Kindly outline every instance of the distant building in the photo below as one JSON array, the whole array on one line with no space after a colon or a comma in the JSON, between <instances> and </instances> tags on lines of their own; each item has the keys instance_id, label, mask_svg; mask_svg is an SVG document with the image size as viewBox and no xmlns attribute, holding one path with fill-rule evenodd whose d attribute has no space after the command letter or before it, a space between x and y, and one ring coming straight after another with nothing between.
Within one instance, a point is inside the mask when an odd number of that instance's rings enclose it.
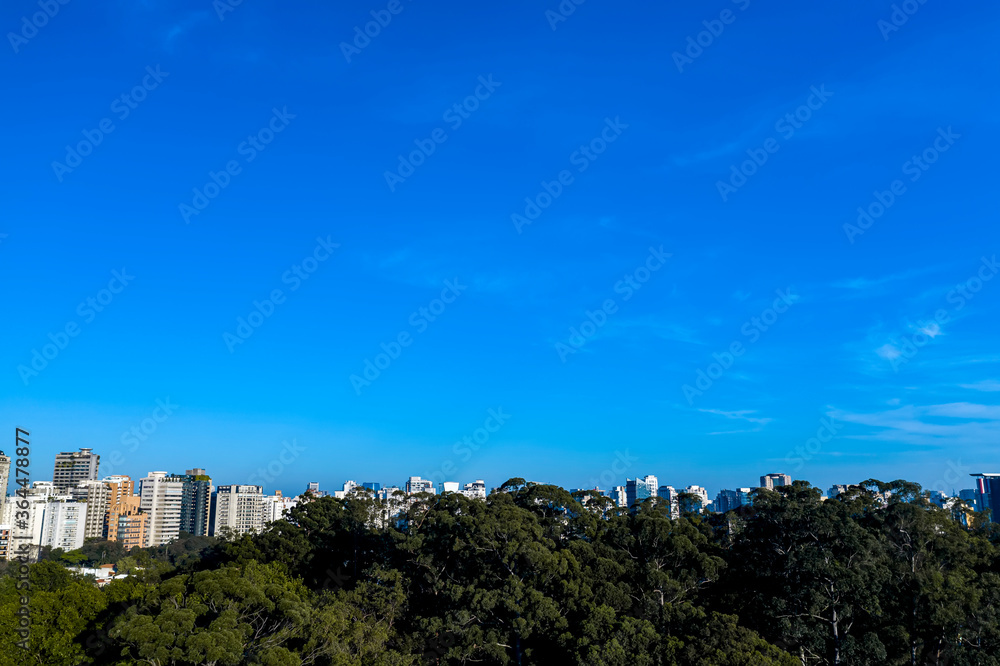
<instances>
[{"instance_id":1,"label":"distant building","mask_svg":"<svg viewBox=\"0 0 1000 666\"><path fill-rule=\"evenodd\" d=\"M5 455L3 451L0 451L0 504L6 501L9 482L9 478L11 466L11 461L9 456Z\"/></svg>"},{"instance_id":2,"label":"distant building","mask_svg":"<svg viewBox=\"0 0 1000 666\"><path fill-rule=\"evenodd\" d=\"M360 487L354 480L349 480L344 482L342 489L338 491L334 491L333 496L338 499L344 499L356 488Z\"/></svg>"},{"instance_id":3,"label":"distant building","mask_svg":"<svg viewBox=\"0 0 1000 666\"><path fill-rule=\"evenodd\" d=\"M149 515L140 509L141 497L128 495L120 497L117 502L111 505L106 513L104 523L104 535L107 540L121 542L126 549L143 547L148 543Z\"/></svg>"},{"instance_id":4,"label":"distant building","mask_svg":"<svg viewBox=\"0 0 1000 666\"><path fill-rule=\"evenodd\" d=\"M213 487L211 479L202 467L186 470L185 476L176 475L183 483L183 496L180 519L180 531L197 536L209 536L211 527L211 507Z\"/></svg>"},{"instance_id":5,"label":"distant building","mask_svg":"<svg viewBox=\"0 0 1000 666\"><path fill-rule=\"evenodd\" d=\"M929 501L934 504L942 508L945 508L950 505L952 498L942 491L936 490L929 491Z\"/></svg>"},{"instance_id":6,"label":"distant building","mask_svg":"<svg viewBox=\"0 0 1000 666\"><path fill-rule=\"evenodd\" d=\"M306 493L311 495L317 499L327 497L328 493L320 490L320 484L317 482L309 482L307 485Z\"/></svg>"},{"instance_id":7,"label":"distant building","mask_svg":"<svg viewBox=\"0 0 1000 666\"><path fill-rule=\"evenodd\" d=\"M109 507L110 489L104 482L94 480L80 481L78 486L70 491L75 500L85 502L88 507L84 531L85 538L103 538L105 515Z\"/></svg>"},{"instance_id":8,"label":"distant building","mask_svg":"<svg viewBox=\"0 0 1000 666\"><path fill-rule=\"evenodd\" d=\"M290 509L298 503L298 498L294 497L284 497L279 489L273 496L264 496L262 506L263 521L264 525L283 519Z\"/></svg>"},{"instance_id":9,"label":"distant building","mask_svg":"<svg viewBox=\"0 0 1000 666\"><path fill-rule=\"evenodd\" d=\"M976 479L976 502L978 511L982 511L991 510L991 522L1000 522L1000 474L990 473L980 473L969 475Z\"/></svg>"},{"instance_id":10,"label":"distant building","mask_svg":"<svg viewBox=\"0 0 1000 666\"><path fill-rule=\"evenodd\" d=\"M667 485L663 485L658 487L657 496L664 500L669 509L669 513L672 518L675 518L679 517L678 495L679 494L673 486Z\"/></svg>"},{"instance_id":11,"label":"distant building","mask_svg":"<svg viewBox=\"0 0 1000 666\"><path fill-rule=\"evenodd\" d=\"M760 477L760 487L770 490L774 490L776 487L792 485L792 479L790 475L779 473L772 473Z\"/></svg>"},{"instance_id":12,"label":"distant building","mask_svg":"<svg viewBox=\"0 0 1000 666\"><path fill-rule=\"evenodd\" d=\"M81 548L84 543L84 532L87 508L86 502L64 501L50 501L45 505L43 521L41 541L40 545L55 548L60 548L67 551Z\"/></svg>"},{"instance_id":13,"label":"distant building","mask_svg":"<svg viewBox=\"0 0 1000 666\"><path fill-rule=\"evenodd\" d=\"M479 479L465 484L460 492L467 497L471 499L480 499L485 500L487 495L486 491L485 480Z\"/></svg>"},{"instance_id":14,"label":"distant building","mask_svg":"<svg viewBox=\"0 0 1000 666\"><path fill-rule=\"evenodd\" d=\"M978 509L977 494L977 489L964 489L959 492L958 497L974 509Z\"/></svg>"},{"instance_id":15,"label":"distant building","mask_svg":"<svg viewBox=\"0 0 1000 666\"><path fill-rule=\"evenodd\" d=\"M13 549L14 537L10 524L0 524L0 559L5 560L10 560Z\"/></svg>"},{"instance_id":16,"label":"distant building","mask_svg":"<svg viewBox=\"0 0 1000 666\"><path fill-rule=\"evenodd\" d=\"M10 525L16 538L11 550L16 550L18 544L23 542L36 547L41 546L44 522L45 510L52 495L47 493L52 489L51 482L39 489L32 487L24 497L18 497L18 501L23 500L29 502L27 519L17 517L17 512L22 511L14 501L5 503L0 511L0 524ZM70 500L69 496L63 496L61 500Z\"/></svg>"},{"instance_id":17,"label":"distant building","mask_svg":"<svg viewBox=\"0 0 1000 666\"><path fill-rule=\"evenodd\" d=\"M98 473L100 456L93 453L91 448L81 448L79 452L70 452L58 453L55 458L55 463L53 475L53 484L60 492L65 493L78 486L79 482L98 479Z\"/></svg>"},{"instance_id":18,"label":"distant building","mask_svg":"<svg viewBox=\"0 0 1000 666\"><path fill-rule=\"evenodd\" d=\"M608 494L618 507L627 507L628 505L626 486L615 486L610 490Z\"/></svg>"},{"instance_id":19,"label":"distant building","mask_svg":"<svg viewBox=\"0 0 1000 666\"><path fill-rule=\"evenodd\" d=\"M220 535L225 527L236 534L251 534L263 531L264 521L264 510L263 487L255 485L229 485L218 487L212 495L212 535Z\"/></svg>"},{"instance_id":20,"label":"distant building","mask_svg":"<svg viewBox=\"0 0 1000 666\"><path fill-rule=\"evenodd\" d=\"M705 509L709 503L707 490L697 485L693 485L685 488L678 495L678 509L680 513L698 513Z\"/></svg>"},{"instance_id":21,"label":"distant building","mask_svg":"<svg viewBox=\"0 0 1000 666\"><path fill-rule=\"evenodd\" d=\"M423 479L418 476L410 476L405 486L405 491L407 495L423 492L434 494L435 490L434 485L432 481Z\"/></svg>"},{"instance_id":22,"label":"distant building","mask_svg":"<svg viewBox=\"0 0 1000 666\"><path fill-rule=\"evenodd\" d=\"M828 498L833 499L839 495L847 492L850 486L842 484L834 484L828 491Z\"/></svg>"},{"instance_id":23,"label":"distant building","mask_svg":"<svg viewBox=\"0 0 1000 666\"><path fill-rule=\"evenodd\" d=\"M658 480L656 476L652 475L648 475L644 477L632 479L626 479L626 495L627 505L630 507L648 498L657 496L658 484Z\"/></svg>"},{"instance_id":24,"label":"distant building","mask_svg":"<svg viewBox=\"0 0 1000 666\"><path fill-rule=\"evenodd\" d=\"M742 506L749 506L751 502L750 498L751 488L739 488L735 490L721 490L717 495L715 502L714 511L721 513L726 513Z\"/></svg>"},{"instance_id":25,"label":"distant building","mask_svg":"<svg viewBox=\"0 0 1000 666\"><path fill-rule=\"evenodd\" d=\"M383 484L376 482L362 482L362 487L375 492L382 490Z\"/></svg>"},{"instance_id":26,"label":"distant building","mask_svg":"<svg viewBox=\"0 0 1000 666\"><path fill-rule=\"evenodd\" d=\"M148 516L147 542L145 546L159 546L174 540L179 536L181 520L181 509L184 498L184 483L183 478L172 476L162 471L156 471L139 480L140 507Z\"/></svg>"},{"instance_id":27,"label":"distant building","mask_svg":"<svg viewBox=\"0 0 1000 666\"><path fill-rule=\"evenodd\" d=\"M460 491L461 484L458 482L441 482L439 485L439 493L456 493Z\"/></svg>"},{"instance_id":28,"label":"distant building","mask_svg":"<svg viewBox=\"0 0 1000 666\"><path fill-rule=\"evenodd\" d=\"M692 485L684 488L683 492L697 496L701 501L701 506L705 507L710 503L708 493L706 489L697 485Z\"/></svg>"}]
</instances>

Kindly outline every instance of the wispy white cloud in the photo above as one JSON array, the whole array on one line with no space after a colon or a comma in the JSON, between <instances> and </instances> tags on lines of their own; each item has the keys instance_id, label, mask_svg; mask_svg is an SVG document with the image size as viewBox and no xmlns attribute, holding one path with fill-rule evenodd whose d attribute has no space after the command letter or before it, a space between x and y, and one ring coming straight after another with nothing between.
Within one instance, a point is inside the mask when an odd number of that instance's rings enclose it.
<instances>
[{"instance_id":1,"label":"wispy white cloud","mask_svg":"<svg viewBox=\"0 0 1000 666\"><path fill-rule=\"evenodd\" d=\"M755 428L749 429L744 429L725 431L718 431L706 433L709 436L723 435L752 433L761 432L763 429L763 427L759 427Z\"/></svg>"},{"instance_id":2,"label":"wispy white cloud","mask_svg":"<svg viewBox=\"0 0 1000 666\"><path fill-rule=\"evenodd\" d=\"M929 405L907 405L891 410L868 413L834 410L829 414L837 420L869 427L873 430L869 434L850 435L854 438L907 443L917 445L951 446L982 445L993 445L1000 437L1000 406L960 402Z\"/></svg>"},{"instance_id":3,"label":"wispy white cloud","mask_svg":"<svg viewBox=\"0 0 1000 666\"><path fill-rule=\"evenodd\" d=\"M994 380L984 380L979 382L971 384L961 384L960 387L967 389L985 392L1000 392L1000 381Z\"/></svg>"},{"instance_id":4,"label":"wispy white cloud","mask_svg":"<svg viewBox=\"0 0 1000 666\"><path fill-rule=\"evenodd\" d=\"M762 425L766 425L774 420L773 418L765 417L751 416L758 412L755 410L745 410L729 411L714 409L710 409L700 408L698 411L724 417L729 419L744 420L752 423L756 423ZM709 433L712 434L719 434L717 433Z\"/></svg>"}]
</instances>

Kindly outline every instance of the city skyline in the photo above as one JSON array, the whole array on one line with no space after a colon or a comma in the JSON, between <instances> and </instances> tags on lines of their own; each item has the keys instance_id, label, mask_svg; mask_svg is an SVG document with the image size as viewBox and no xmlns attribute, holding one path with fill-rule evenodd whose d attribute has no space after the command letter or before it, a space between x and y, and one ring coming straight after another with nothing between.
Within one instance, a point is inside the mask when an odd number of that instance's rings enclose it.
<instances>
[{"instance_id":1,"label":"city skyline","mask_svg":"<svg viewBox=\"0 0 1000 666\"><path fill-rule=\"evenodd\" d=\"M85 472L76 476L72 483L59 483L47 478L40 478L31 471L31 484L39 481L52 484L57 493L67 494L82 480L92 479L101 482L127 476L134 482L153 477L177 478L204 475L216 490L221 487L259 486L265 496L277 493L291 498L310 488L323 489L324 494L349 490L350 485L383 488L409 489L410 482L416 479L437 493L453 486L455 491L470 479L483 480L487 489L496 488L511 478L524 478L528 482L556 485L567 489L598 490L611 498L618 487L627 493L626 505L631 505L637 499L654 496L668 486L682 492L686 487L707 489L708 501L712 502L717 494L757 488L772 489L779 485L789 485L794 481L804 481L829 496L828 489L857 485L874 477L844 480L826 484L780 472L768 472L759 476L759 483L720 484L708 479L694 479L707 485L677 480L645 469L645 474L616 476L616 465L603 472L600 478L591 476L590 484L559 483L551 480L521 477L487 480L490 475L445 475L439 471L428 477L418 474L405 475L406 482L390 479L383 475L364 477L347 475L338 479L328 479L313 474L306 482L289 487L278 485L279 478L285 475L281 469L274 476L263 467L246 480L237 482L224 476L216 477L209 471L199 467L186 469L183 474L173 470L176 465L158 470L146 470L144 474L130 473L111 466L106 470L100 468L101 453L88 448L73 452L61 451L55 455L54 477L67 463L59 461L86 459L76 465ZM958 497L962 491L973 491L978 486L975 478L1000 477L1000 474L970 470L982 468L950 465L932 485L920 484L924 491ZM618 453L618 462L628 466L629 458ZM899 477L877 479L883 482L900 480L915 481ZM0 454L0 461L10 465L10 458ZM647 489L637 494L633 482ZM0 464L0 479L4 478L5 465ZM13 496L15 489L7 487L7 496ZM279 457L271 463L283 466ZM294 452L296 448L286 446L284 450ZM200 520L209 520L206 512Z\"/></svg>"},{"instance_id":2,"label":"city skyline","mask_svg":"<svg viewBox=\"0 0 1000 666\"><path fill-rule=\"evenodd\" d=\"M852 0L830 8L740 0L717 5L622 7L585 2L565 16L554 2L464 6L443 14L406 1L394 15L382 5L306 3L301 14L267 3L151 2L113 8L71 3L34 30L23 6L7 12L10 50L0 65L14 102L0 113L13 128L3 180L13 195L0 229L0 274L16 324L7 329L0 354L0 427L29 429L40 461L79 447L121 456L114 473L224 469L234 485L285 456L275 487L294 489L316 479L402 479L450 468L463 479L525 477L577 488L632 460L622 477L652 473L681 482L739 488L774 470L826 486L869 478L912 479L932 488L948 475L1000 468L1000 359L995 340L1000 287L993 176L998 137L992 44L1000 19L997 5L925 3L901 20L891 6Z\"/></svg>"}]
</instances>

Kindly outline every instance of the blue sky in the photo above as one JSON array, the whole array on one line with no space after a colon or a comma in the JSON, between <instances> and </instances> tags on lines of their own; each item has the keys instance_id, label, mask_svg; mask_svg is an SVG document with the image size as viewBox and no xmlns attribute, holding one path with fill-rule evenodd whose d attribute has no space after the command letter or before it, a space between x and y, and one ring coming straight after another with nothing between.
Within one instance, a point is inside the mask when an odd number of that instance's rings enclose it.
<instances>
[{"instance_id":1,"label":"blue sky","mask_svg":"<svg viewBox=\"0 0 1000 666\"><path fill-rule=\"evenodd\" d=\"M933 488L971 487L967 473L1000 469L1000 351L996 344L1000 280L991 280L1000 244L996 221L998 7L992 2L914 4L893 19L893 3L852 1L815 7L784 1L616 4L590 0L563 17L556 1L437 6L429 3L136 2L68 3L36 30L25 26L40 5L20 0L1 12L9 48L0 60L8 101L0 271L8 311L0 367L0 425L32 430L34 479L49 479L54 453L87 446L102 454L102 471L134 475L204 466L218 483L263 482L267 491L299 492L312 479L331 489L348 479L401 483L411 474L497 485L512 475L574 487L652 473L674 486L748 487L766 472L786 471L822 487L872 477L913 479ZM271 315L238 332L258 302ZM144 442L122 436L145 426Z\"/></svg>"}]
</instances>

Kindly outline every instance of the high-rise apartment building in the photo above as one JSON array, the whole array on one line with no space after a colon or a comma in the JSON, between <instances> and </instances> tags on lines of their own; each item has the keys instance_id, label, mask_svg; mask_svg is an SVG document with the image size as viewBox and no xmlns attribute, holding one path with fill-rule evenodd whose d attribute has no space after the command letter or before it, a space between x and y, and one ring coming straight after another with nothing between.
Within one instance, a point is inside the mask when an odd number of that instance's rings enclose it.
<instances>
[{"instance_id":1,"label":"high-rise apartment building","mask_svg":"<svg viewBox=\"0 0 1000 666\"><path fill-rule=\"evenodd\" d=\"M434 486L433 481L429 480L425 480L418 476L410 476L405 486L405 491L407 495L423 492L434 494L436 492Z\"/></svg>"},{"instance_id":2,"label":"high-rise apartment building","mask_svg":"<svg viewBox=\"0 0 1000 666\"><path fill-rule=\"evenodd\" d=\"M696 485L692 485L684 488L683 492L698 497L701 503L702 508L707 507L709 503L709 498L708 491L703 487Z\"/></svg>"},{"instance_id":3,"label":"high-rise apartment building","mask_svg":"<svg viewBox=\"0 0 1000 666\"><path fill-rule=\"evenodd\" d=\"M977 511L991 510L991 522L1000 522L1000 474L989 473L970 474L975 479L976 487L976 495Z\"/></svg>"},{"instance_id":4,"label":"high-rise apartment building","mask_svg":"<svg viewBox=\"0 0 1000 666\"><path fill-rule=\"evenodd\" d=\"M181 478L183 482L183 493L184 497L181 508L180 531L197 536L209 536L211 528L211 508L213 487L211 479L202 468L187 469L185 475Z\"/></svg>"},{"instance_id":5,"label":"high-rise apartment building","mask_svg":"<svg viewBox=\"0 0 1000 666\"><path fill-rule=\"evenodd\" d=\"M667 485L661 485L657 491L657 496L665 501L666 505L670 508L669 513L672 518L678 518L679 514L678 497L679 493L673 486Z\"/></svg>"},{"instance_id":6,"label":"high-rise apartment building","mask_svg":"<svg viewBox=\"0 0 1000 666\"><path fill-rule=\"evenodd\" d=\"M6 501L7 494L10 475L11 464L11 460L9 456L5 455L3 451L0 451L0 504Z\"/></svg>"},{"instance_id":7,"label":"high-rise apartment building","mask_svg":"<svg viewBox=\"0 0 1000 666\"><path fill-rule=\"evenodd\" d=\"M103 481L88 480L79 482L78 486L70 491L71 496L77 501L86 502L88 507L84 531L85 538L103 538L106 513L110 505L110 489Z\"/></svg>"},{"instance_id":8,"label":"high-rise apartment building","mask_svg":"<svg viewBox=\"0 0 1000 666\"><path fill-rule=\"evenodd\" d=\"M847 492L850 486L843 484L834 484L828 491L827 495L829 499L834 499L839 495L843 493Z\"/></svg>"},{"instance_id":9,"label":"high-rise apartment building","mask_svg":"<svg viewBox=\"0 0 1000 666\"><path fill-rule=\"evenodd\" d=\"M157 546L165 544L177 538L181 528L181 514L184 497L184 482L183 477L172 476L162 471L151 472L139 482L140 509L147 514L147 534L145 546Z\"/></svg>"},{"instance_id":10,"label":"high-rise apartment building","mask_svg":"<svg viewBox=\"0 0 1000 666\"><path fill-rule=\"evenodd\" d=\"M140 509L141 497L123 494L117 502L111 505L105 514L104 525L104 538L110 541L121 541L126 549L145 546L148 540L149 515Z\"/></svg>"},{"instance_id":11,"label":"high-rise apartment building","mask_svg":"<svg viewBox=\"0 0 1000 666\"><path fill-rule=\"evenodd\" d=\"M100 456L93 453L91 448L81 448L79 452L64 452L56 455L53 476L53 483L59 491L65 493L78 486L80 481L97 480Z\"/></svg>"},{"instance_id":12,"label":"high-rise apartment building","mask_svg":"<svg viewBox=\"0 0 1000 666\"><path fill-rule=\"evenodd\" d=\"M716 512L723 513L734 510L741 506L749 506L751 503L750 496L751 488L739 488L736 490L721 490L717 495L714 508Z\"/></svg>"},{"instance_id":13,"label":"high-rise apartment building","mask_svg":"<svg viewBox=\"0 0 1000 666\"><path fill-rule=\"evenodd\" d=\"M135 496L135 488L133 480L128 475L114 475L103 478L103 482L109 487L109 505L119 504L123 498Z\"/></svg>"},{"instance_id":14,"label":"high-rise apartment building","mask_svg":"<svg viewBox=\"0 0 1000 666\"><path fill-rule=\"evenodd\" d=\"M959 498L965 502L974 509L978 510L977 491L976 489L964 489L959 492Z\"/></svg>"},{"instance_id":15,"label":"high-rise apartment building","mask_svg":"<svg viewBox=\"0 0 1000 666\"><path fill-rule=\"evenodd\" d=\"M312 495L316 499L325 497L329 494L325 491L320 490L320 484L317 482L309 482L307 485L306 493Z\"/></svg>"},{"instance_id":16,"label":"high-rise apartment building","mask_svg":"<svg viewBox=\"0 0 1000 666\"><path fill-rule=\"evenodd\" d=\"M260 533L264 528L264 508L263 487L254 485L229 485L218 487L212 495L212 535L220 535L226 529L236 534Z\"/></svg>"},{"instance_id":17,"label":"high-rise apartment building","mask_svg":"<svg viewBox=\"0 0 1000 666\"><path fill-rule=\"evenodd\" d=\"M467 484L466 482L460 492L467 497L471 499L480 499L485 500L487 495L485 481L481 479L479 479Z\"/></svg>"},{"instance_id":18,"label":"high-rise apartment building","mask_svg":"<svg viewBox=\"0 0 1000 666\"><path fill-rule=\"evenodd\" d=\"M151 472L147 477L140 480L140 508L148 514L148 538L150 546L161 545L177 538L181 531L196 536L208 536L210 532L212 481L203 468L195 468L186 471L184 475L171 475L164 472Z\"/></svg>"},{"instance_id":19,"label":"high-rise apartment building","mask_svg":"<svg viewBox=\"0 0 1000 666\"><path fill-rule=\"evenodd\" d=\"M609 496L615 503L616 507L627 507L627 494L625 486L615 486L608 492Z\"/></svg>"},{"instance_id":20,"label":"high-rise apartment building","mask_svg":"<svg viewBox=\"0 0 1000 666\"><path fill-rule=\"evenodd\" d=\"M67 551L81 548L84 543L84 532L87 509L87 504L83 502L67 501L50 501L45 504L41 540L40 545L55 548L60 548Z\"/></svg>"},{"instance_id":21,"label":"high-rise apartment building","mask_svg":"<svg viewBox=\"0 0 1000 666\"><path fill-rule=\"evenodd\" d=\"M656 497L658 489L658 480L656 476L652 475L648 475L644 477L632 479L626 479L626 495L627 503L629 507L650 497Z\"/></svg>"},{"instance_id":22,"label":"high-rise apartment building","mask_svg":"<svg viewBox=\"0 0 1000 666\"><path fill-rule=\"evenodd\" d=\"M338 499L344 499L348 497L352 492L356 488L360 487L354 480L349 480L344 482L342 490L336 491L333 492L333 496Z\"/></svg>"},{"instance_id":23,"label":"high-rise apartment building","mask_svg":"<svg viewBox=\"0 0 1000 666\"><path fill-rule=\"evenodd\" d=\"M265 525L284 518L285 514L294 506L298 503L298 498L294 497L284 497L280 490L276 490L274 496L263 496L263 521Z\"/></svg>"},{"instance_id":24,"label":"high-rise apartment building","mask_svg":"<svg viewBox=\"0 0 1000 666\"><path fill-rule=\"evenodd\" d=\"M773 490L777 487L784 486L788 486L792 484L792 479L790 475L779 473L772 473L760 477L760 487L765 488L769 490Z\"/></svg>"}]
</instances>

